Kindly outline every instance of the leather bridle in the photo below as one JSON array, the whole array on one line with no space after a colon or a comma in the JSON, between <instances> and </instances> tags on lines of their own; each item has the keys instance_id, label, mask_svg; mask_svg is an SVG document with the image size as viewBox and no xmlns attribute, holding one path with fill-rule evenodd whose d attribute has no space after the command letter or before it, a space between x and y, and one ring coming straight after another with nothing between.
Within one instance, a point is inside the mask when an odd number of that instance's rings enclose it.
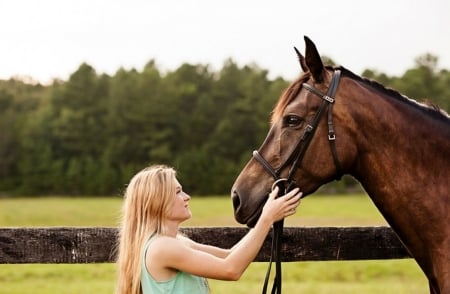
<instances>
[{"instance_id":1,"label":"leather bridle","mask_svg":"<svg viewBox=\"0 0 450 294\"><path fill-rule=\"evenodd\" d=\"M272 186L272 191L276 185L280 187L278 197L283 196L297 186L294 178L297 170L301 162L314 135L321 118L327 107L328 109L328 138L337 175L336 178L340 178L342 171L340 163L337 154L335 142L336 137L333 125L332 115L333 113L332 109L335 99L334 99L339 83L341 74L340 70L335 70L328 90L326 94L306 83L302 83L302 87L321 98L323 101L310 123L308 123L302 136L295 147L293 151L286 161L277 169L273 168L267 160L257 151L253 151L253 156L275 180ZM276 271L271 294L281 293L282 276L281 269L281 242L284 223L284 220L276 222L273 226L274 231L273 234L271 254L269 266L265 279L262 293L266 294L268 281L270 274L272 262L275 258L276 267ZM281 178L280 173L291 164L287 178Z\"/></svg>"}]
</instances>

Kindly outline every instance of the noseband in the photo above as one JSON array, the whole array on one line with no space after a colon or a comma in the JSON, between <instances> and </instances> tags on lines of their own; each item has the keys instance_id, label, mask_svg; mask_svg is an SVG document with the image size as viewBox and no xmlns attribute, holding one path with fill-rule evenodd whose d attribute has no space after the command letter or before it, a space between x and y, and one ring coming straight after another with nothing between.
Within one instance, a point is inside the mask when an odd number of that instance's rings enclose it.
<instances>
[{"instance_id":1,"label":"noseband","mask_svg":"<svg viewBox=\"0 0 450 294\"><path fill-rule=\"evenodd\" d=\"M302 83L302 87L316 95L323 100L312 121L307 125L303 134L289 157L279 168L275 169L270 164L257 150L253 151L253 156L274 179L275 181L272 186L272 191L277 185L280 187L278 196L282 196L294 188L296 185L294 178L297 170L302 160L313 137L321 118L328 106L328 138L337 175L338 180L342 173L341 165L338 159L335 141L335 135L332 117L332 109L335 99L334 99L339 83L341 72L335 69L327 94L322 93L322 92L306 83ZM281 246L281 242L284 220L274 223L274 235L272 241L272 247L268 270L265 279L262 293L266 293L267 289L268 279L270 275L271 267L273 258L275 257L276 269L276 273L273 284L272 290L272 294L277 293L281 293ZM281 178L279 174L291 163L287 178Z\"/></svg>"}]
</instances>

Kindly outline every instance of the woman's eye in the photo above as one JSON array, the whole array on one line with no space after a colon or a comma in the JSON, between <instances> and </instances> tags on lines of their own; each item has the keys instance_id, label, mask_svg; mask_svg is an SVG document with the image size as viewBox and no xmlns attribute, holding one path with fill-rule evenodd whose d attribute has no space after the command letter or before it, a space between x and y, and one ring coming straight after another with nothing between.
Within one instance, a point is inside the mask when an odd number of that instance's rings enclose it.
<instances>
[{"instance_id":1,"label":"woman's eye","mask_svg":"<svg viewBox=\"0 0 450 294\"><path fill-rule=\"evenodd\" d=\"M284 125L288 127L295 127L301 124L302 120L300 117L293 115L288 115L290 116L286 116L284 120Z\"/></svg>"}]
</instances>

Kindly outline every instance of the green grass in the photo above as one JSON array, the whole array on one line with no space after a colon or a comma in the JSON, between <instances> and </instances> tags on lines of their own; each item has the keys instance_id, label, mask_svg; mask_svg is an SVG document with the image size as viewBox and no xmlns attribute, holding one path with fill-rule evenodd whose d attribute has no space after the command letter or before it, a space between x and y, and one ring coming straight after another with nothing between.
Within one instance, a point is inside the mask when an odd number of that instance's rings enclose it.
<instances>
[{"instance_id":1,"label":"green grass","mask_svg":"<svg viewBox=\"0 0 450 294\"><path fill-rule=\"evenodd\" d=\"M283 264L283 293L427 293L428 286L425 278L413 259L401 260L328 262L300 262ZM116 226L120 216L121 198L72 198L51 197L47 198L36 198L0 199L0 227L86 226ZM30 264L28 265L0 265L0 293L16 294L31 293L41 294L60 293L113 293L115 277L115 264ZM338 195L334 196L311 196L304 199L296 215L286 220L286 226L375 226L387 225L368 197L359 195ZM202 198L193 196L190 205L194 217L183 225L187 226L241 226L234 221L230 197L212 197ZM267 266L267 263L252 263L239 282L209 281L214 294L245 293L260 293Z\"/></svg>"},{"instance_id":2,"label":"green grass","mask_svg":"<svg viewBox=\"0 0 450 294\"><path fill-rule=\"evenodd\" d=\"M101 198L97 197L90 198L84 197L73 198L59 197L44 197L42 198L6 198L0 199L0 226L20 227L65 226L116 226L120 217L120 210L122 199L118 197ZM331 196L311 196L304 199L296 214L286 220L286 226L364 226L387 225L383 218L373 205L368 197L360 195L335 195ZM187 226L241 226L234 220L232 205L230 198L221 196L201 197L192 197L190 205L194 217L183 225Z\"/></svg>"},{"instance_id":3,"label":"green grass","mask_svg":"<svg viewBox=\"0 0 450 294\"><path fill-rule=\"evenodd\" d=\"M122 199L118 197L101 198L79 197L75 198L59 197L43 197L41 198L8 198L0 199L0 226L5 227L37 227L60 226L117 226L119 219Z\"/></svg>"}]
</instances>

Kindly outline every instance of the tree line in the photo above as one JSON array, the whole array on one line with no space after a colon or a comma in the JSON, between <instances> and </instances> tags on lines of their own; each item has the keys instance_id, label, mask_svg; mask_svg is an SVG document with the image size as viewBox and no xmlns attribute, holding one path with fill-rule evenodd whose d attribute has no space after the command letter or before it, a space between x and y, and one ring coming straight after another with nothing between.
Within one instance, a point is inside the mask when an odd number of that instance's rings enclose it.
<instances>
[{"instance_id":1,"label":"tree line","mask_svg":"<svg viewBox=\"0 0 450 294\"><path fill-rule=\"evenodd\" d=\"M220 70L212 71L208 65L184 63L172 71L162 72L154 60L149 61L142 70L120 68L114 75L98 74L93 67L84 63L66 80L55 80L49 85L28 82L18 78L0 81L0 193L5 195L117 195L122 193L126 184L135 173L150 164L163 163L175 167L185 190L195 195L228 194L234 180L251 155L251 151L259 147L268 131L270 114L279 96L290 82L280 77L273 79L268 79L268 71L254 64L239 66L231 59L227 59ZM398 90L409 97L421 100L425 97L448 112L450 108L450 71L438 68L438 57L427 54L416 59L416 65L398 78L371 70L364 71L362 75ZM345 180L330 186L341 190L356 184L353 179L343 178Z\"/></svg>"}]
</instances>

